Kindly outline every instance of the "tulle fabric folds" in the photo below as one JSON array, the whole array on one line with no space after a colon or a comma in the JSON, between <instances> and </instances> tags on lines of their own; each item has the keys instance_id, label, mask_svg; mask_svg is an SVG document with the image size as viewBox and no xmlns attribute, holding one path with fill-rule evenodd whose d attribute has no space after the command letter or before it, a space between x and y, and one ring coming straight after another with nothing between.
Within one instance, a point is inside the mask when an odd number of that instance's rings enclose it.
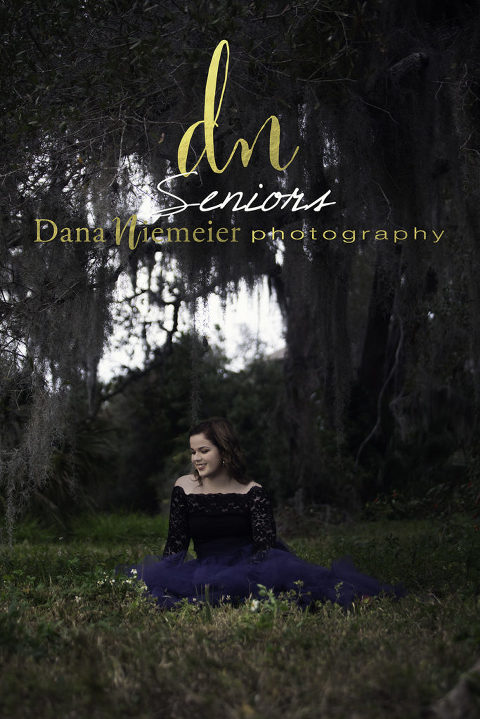
<instances>
[{"instance_id":1,"label":"tulle fabric folds","mask_svg":"<svg viewBox=\"0 0 480 719\"><path fill-rule=\"evenodd\" d=\"M405 589L400 585L392 586L360 572L348 556L333 562L330 569L299 558L281 540L277 540L274 547L259 553L252 543L233 538L224 538L204 543L197 547L197 559L185 561L186 550L163 558L156 556L146 556L140 564L117 567L117 571L144 580L149 594L155 598L159 607L167 609L174 607L185 598L190 602L208 601L214 606L222 602L239 604L249 597L260 598L260 585L272 590L277 594L289 592L293 602L304 608L312 606L315 601L333 601L347 608L356 600L385 594L397 598L406 595Z\"/></svg>"}]
</instances>

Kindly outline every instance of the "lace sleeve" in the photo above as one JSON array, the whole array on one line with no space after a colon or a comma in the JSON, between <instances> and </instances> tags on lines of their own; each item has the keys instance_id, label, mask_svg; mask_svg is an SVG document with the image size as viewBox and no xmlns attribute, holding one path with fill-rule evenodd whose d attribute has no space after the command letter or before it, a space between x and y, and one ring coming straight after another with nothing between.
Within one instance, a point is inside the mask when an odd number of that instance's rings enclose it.
<instances>
[{"instance_id":1,"label":"lace sleeve","mask_svg":"<svg viewBox=\"0 0 480 719\"><path fill-rule=\"evenodd\" d=\"M255 487L250 491L251 499L251 529L252 537L255 547L255 556L258 561L266 554L267 550L274 546L276 538L276 527L271 504L267 494L262 487Z\"/></svg>"},{"instance_id":2,"label":"lace sleeve","mask_svg":"<svg viewBox=\"0 0 480 719\"><path fill-rule=\"evenodd\" d=\"M188 549L190 538L187 507L186 495L181 487L175 486L172 491L170 509L169 525L167 541L163 553L163 558Z\"/></svg>"}]
</instances>

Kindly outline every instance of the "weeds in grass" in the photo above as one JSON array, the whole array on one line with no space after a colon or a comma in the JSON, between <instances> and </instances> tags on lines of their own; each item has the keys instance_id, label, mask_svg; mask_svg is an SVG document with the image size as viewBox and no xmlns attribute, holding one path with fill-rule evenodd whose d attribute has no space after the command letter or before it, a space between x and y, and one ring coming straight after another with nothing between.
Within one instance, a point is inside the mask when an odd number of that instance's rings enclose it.
<instances>
[{"instance_id":1,"label":"weeds in grass","mask_svg":"<svg viewBox=\"0 0 480 719\"><path fill-rule=\"evenodd\" d=\"M102 718L123 716L175 718L224 716L230 719L272 719L281 716L294 719L331 719L355 716L359 719L420 717L424 708L454 685L459 675L474 663L480 643L480 537L462 516L444 522L418 521L337 526L324 531L317 539L291 539L292 547L305 558L327 566L333 558L349 553L359 568L388 582L404 581L411 594L397 603L386 596L368 603L357 601L346 611L336 604L316 602L312 613L297 606L304 590L300 582L293 591L277 597L267 586L258 586L258 594L235 607L227 596L216 608L211 606L209 588L198 602L183 601L172 611L159 610L135 575L116 576L113 568L122 562L133 562L161 547L162 538L152 535L151 518L145 518L145 533L138 517L130 523L125 517L108 520L109 531L95 541L80 520L74 533L63 539L25 538L11 549L1 548L2 581L0 587L0 716L15 719ZM135 527L129 538L113 540L120 527Z\"/></svg>"}]
</instances>

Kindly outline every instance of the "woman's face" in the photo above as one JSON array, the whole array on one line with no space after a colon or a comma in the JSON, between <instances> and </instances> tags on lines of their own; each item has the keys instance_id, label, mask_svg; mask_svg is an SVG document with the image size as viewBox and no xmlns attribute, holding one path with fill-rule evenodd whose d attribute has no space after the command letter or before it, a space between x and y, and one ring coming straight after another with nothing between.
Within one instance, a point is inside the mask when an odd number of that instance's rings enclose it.
<instances>
[{"instance_id":1,"label":"woman's face","mask_svg":"<svg viewBox=\"0 0 480 719\"><path fill-rule=\"evenodd\" d=\"M199 473L201 478L213 476L217 474L222 467L222 459L218 448L202 433L200 434L192 435L190 439L191 455L192 463Z\"/></svg>"}]
</instances>

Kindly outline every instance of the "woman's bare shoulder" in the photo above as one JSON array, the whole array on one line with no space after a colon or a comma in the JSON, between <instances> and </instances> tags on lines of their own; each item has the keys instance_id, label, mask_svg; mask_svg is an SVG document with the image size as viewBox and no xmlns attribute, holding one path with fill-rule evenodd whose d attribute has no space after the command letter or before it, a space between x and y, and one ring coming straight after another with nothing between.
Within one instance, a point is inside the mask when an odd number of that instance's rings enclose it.
<instances>
[{"instance_id":1,"label":"woman's bare shoulder","mask_svg":"<svg viewBox=\"0 0 480 719\"><path fill-rule=\"evenodd\" d=\"M251 489L253 487L258 487L262 488L262 485L257 482L253 481L251 481L247 486L246 484L247 490L247 491Z\"/></svg>"},{"instance_id":2,"label":"woman's bare shoulder","mask_svg":"<svg viewBox=\"0 0 480 719\"><path fill-rule=\"evenodd\" d=\"M190 490L197 483L193 474L187 474L189 475L184 475L178 478L175 482L175 486L180 487L185 490Z\"/></svg>"}]
</instances>

